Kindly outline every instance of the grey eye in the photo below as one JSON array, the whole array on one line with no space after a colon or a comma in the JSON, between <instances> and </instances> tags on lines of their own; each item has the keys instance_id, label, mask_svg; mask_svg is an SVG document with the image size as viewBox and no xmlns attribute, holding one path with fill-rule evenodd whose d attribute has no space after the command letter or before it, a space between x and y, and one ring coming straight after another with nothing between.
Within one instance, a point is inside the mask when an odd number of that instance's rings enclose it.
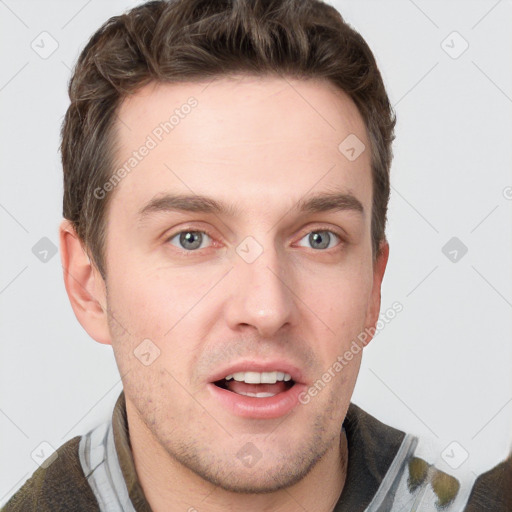
<instances>
[{"instance_id":1,"label":"grey eye","mask_svg":"<svg viewBox=\"0 0 512 512\"><path fill-rule=\"evenodd\" d=\"M169 239L169 242L176 247L190 251L196 250L204 247L203 243L210 239L209 235L201 231L185 230L175 235Z\"/></svg>"},{"instance_id":2,"label":"grey eye","mask_svg":"<svg viewBox=\"0 0 512 512\"><path fill-rule=\"evenodd\" d=\"M325 249L333 247L339 239L338 235L328 230L316 230L318 231L313 231L301 239L301 241L307 239L307 241L310 245L309 246L314 249ZM299 243L299 245L304 246L303 244Z\"/></svg>"}]
</instances>

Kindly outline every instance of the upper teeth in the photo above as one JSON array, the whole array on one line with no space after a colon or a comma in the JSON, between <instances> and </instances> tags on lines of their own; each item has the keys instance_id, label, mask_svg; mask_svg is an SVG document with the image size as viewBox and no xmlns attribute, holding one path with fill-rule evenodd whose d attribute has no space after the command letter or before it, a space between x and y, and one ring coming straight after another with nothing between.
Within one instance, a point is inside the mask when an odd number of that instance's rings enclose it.
<instances>
[{"instance_id":1,"label":"upper teeth","mask_svg":"<svg viewBox=\"0 0 512 512\"><path fill-rule=\"evenodd\" d=\"M269 372L254 372L251 371L247 372L239 372L225 376L225 380L229 380L233 379L237 381L241 381L252 384L256 384L265 383L272 384L278 381L287 381L291 380L291 376L286 373L277 371Z\"/></svg>"}]
</instances>

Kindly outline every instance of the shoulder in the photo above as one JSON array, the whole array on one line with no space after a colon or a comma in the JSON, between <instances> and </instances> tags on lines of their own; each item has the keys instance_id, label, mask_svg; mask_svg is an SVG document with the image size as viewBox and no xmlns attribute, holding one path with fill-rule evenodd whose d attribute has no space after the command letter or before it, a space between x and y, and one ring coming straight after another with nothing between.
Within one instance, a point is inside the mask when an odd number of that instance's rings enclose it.
<instances>
[{"instance_id":1,"label":"shoulder","mask_svg":"<svg viewBox=\"0 0 512 512\"><path fill-rule=\"evenodd\" d=\"M512 511L512 453L507 459L492 469L484 473L478 477L472 490L465 512L479 512L483 510L491 510L495 512L508 512Z\"/></svg>"},{"instance_id":2,"label":"shoulder","mask_svg":"<svg viewBox=\"0 0 512 512\"><path fill-rule=\"evenodd\" d=\"M479 477L465 464L452 468L443 456L446 447L441 447L436 440L410 435L383 423L356 405L351 403L344 423L349 447L348 471L346 485L337 510L375 511L380 510L396 511L415 510L423 512L479 512L486 510L497 512L512 512L512 486L512 458Z\"/></svg>"},{"instance_id":3,"label":"shoulder","mask_svg":"<svg viewBox=\"0 0 512 512\"><path fill-rule=\"evenodd\" d=\"M57 449L33 474L10 499L1 510L1 512L23 512L36 511L40 512L89 511L99 511L98 504L84 474L79 460L78 447L81 437L77 436L68 441Z\"/></svg>"}]
</instances>

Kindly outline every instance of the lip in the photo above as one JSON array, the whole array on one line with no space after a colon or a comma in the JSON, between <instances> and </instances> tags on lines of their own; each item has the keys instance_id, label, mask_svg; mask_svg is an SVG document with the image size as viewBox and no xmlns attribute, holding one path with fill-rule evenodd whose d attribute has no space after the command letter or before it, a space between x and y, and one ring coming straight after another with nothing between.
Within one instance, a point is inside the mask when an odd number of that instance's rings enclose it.
<instances>
[{"instance_id":1,"label":"lip","mask_svg":"<svg viewBox=\"0 0 512 512\"><path fill-rule=\"evenodd\" d=\"M221 369L210 378L207 387L212 396L216 400L233 415L246 418L263 419L271 419L283 416L291 411L299 402L299 395L308 388L304 383L302 373L298 367L289 362L282 359L277 359L264 361L252 359L235 362ZM260 398L240 395L215 385L217 381L224 379L227 375L246 371L265 372L278 371L289 374L294 382L293 387L271 397Z\"/></svg>"},{"instance_id":2,"label":"lip","mask_svg":"<svg viewBox=\"0 0 512 512\"><path fill-rule=\"evenodd\" d=\"M267 361L249 360L239 361L221 369L212 376L209 380L212 383L223 379L227 376L239 372L246 372L250 371L261 372L267 372L278 371L289 374L292 380L297 384L303 384L303 377L302 373L298 367L286 361L277 359L275 360Z\"/></svg>"},{"instance_id":3,"label":"lip","mask_svg":"<svg viewBox=\"0 0 512 512\"><path fill-rule=\"evenodd\" d=\"M299 402L299 395L308 388L305 384L296 383L289 389L271 397L261 398L252 397L241 395L219 387L212 382L206 385L213 398L219 401L223 407L227 408L230 413L240 417L258 419L271 419L278 418L285 415L295 408Z\"/></svg>"}]
</instances>

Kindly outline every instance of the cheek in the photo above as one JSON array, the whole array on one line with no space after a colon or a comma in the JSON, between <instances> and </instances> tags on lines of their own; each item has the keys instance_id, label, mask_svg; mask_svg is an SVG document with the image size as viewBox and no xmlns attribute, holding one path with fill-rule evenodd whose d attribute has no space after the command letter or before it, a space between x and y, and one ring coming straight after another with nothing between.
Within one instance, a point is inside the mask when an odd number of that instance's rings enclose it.
<instances>
[{"instance_id":1,"label":"cheek","mask_svg":"<svg viewBox=\"0 0 512 512\"><path fill-rule=\"evenodd\" d=\"M370 272L361 265L335 269L331 268L328 272L320 273L310 273L306 279L301 279L303 283L301 296L308 299L308 304L315 307L315 311L335 333L340 333L349 327L362 328L371 293L372 283Z\"/></svg>"},{"instance_id":2,"label":"cheek","mask_svg":"<svg viewBox=\"0 0 512 512\"><path fill-rule=\"evenodd\" d=\"M165 286L162 281L149 279L144 273L137 272L137 267L116 265L108 275L108 292L107 297L111 324L120 326L124 332L115 331L123 340L123 346L127 345L129 336L131 344L136 344L147 338L157 342L161 335L170 328L172 319L169 315L169 302L173 300L172 293L174 288Z\"/></svg>"},{"instance_id":3,"label":"cheek","mask_svg":"<svg viewBox=\"0 0 512 512\"><path fill-rule=\"evenodd\" d=\"M122 322L133 337L153 339L157 342L166 343L178 333L185 335L195 323L203 310L202 299L207 295L211 299L209 292L225 271L214 270L200 272L191 267L172 268L168 267L149 268L144 262L132 262L124 267L117 267L117 271L112 273L109 280L109 303L117 317ZM187 332L183 332L185 327Z\"/></svg>"},{"instance_id":4,"label":"cheek","mask_svg":"<svg viewBox=\"0 0 512 512\"><path fill-rule=\"evenodd\" d=\"M342 381L352 382L359 368L361 353L349 353L350 361L343 357L354 343L360 345L359 337L364 331L366 317L372 285L371 273L362 266L355 265L348 269L338 270L319 276L309 277L307 287L303 287L300 297L308 297L307 304L320 321L314 318L312 325L316 326L311 334L311 338L323 341L315 346L315 350L325 369L331 367L340 356L344 358L343 378L337 378L335 386L343 386ZM311 315L306 310L305 315Z\"/></svg>"},{"instance_id":5,"label":"cheek","mask_svg":"<svg viewBox=\"0 0 512 512\"><path fill-rule=\"evenodd\" d=\"M193 324L188 321L187 312L190 308L188 300L183 300L182 278L173 279L173 283L158 276L138 275L132 271L128 280L119 274L111 279L108 297L108 303L111 316L109 320L114 353L122 374L130 373L129 382L144 382L146 390L151 389L156 393L160 393L162 389L166 392L176 384L173 377L182 383L188 382L189 376L186 371L194 354L192 349L199 338ZM175 391L181 397L178 385ZM143 391L135 389L133 394Z\"/></svg>"}]
</instances>

